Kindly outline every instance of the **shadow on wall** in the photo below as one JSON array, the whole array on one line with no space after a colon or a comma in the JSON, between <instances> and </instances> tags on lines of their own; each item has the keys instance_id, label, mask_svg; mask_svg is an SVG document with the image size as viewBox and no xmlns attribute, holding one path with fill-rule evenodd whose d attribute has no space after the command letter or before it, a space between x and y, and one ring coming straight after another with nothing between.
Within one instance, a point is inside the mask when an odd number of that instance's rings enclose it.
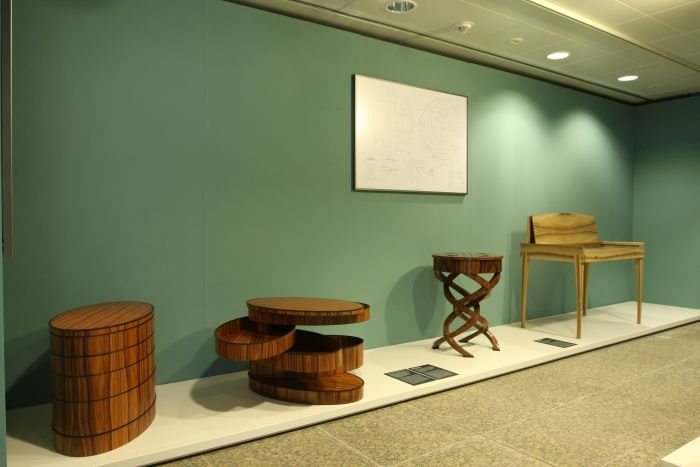
<instances>
[{"instance_id":1,"label":"shadow on wall","mask_svg":"<svg viewBox=\"0 0 700 467\"><path fill-rule=\"evenodd\" d=\"M432 266L422 266L413 269L403 275L389 293L385 307L386 331L389 345L416 339L416 331L423 337L432 337L440 334L440 324L444 318L442 311L442 302L438 302L438 298L442 296L439 289L440 284L433 274ZM439 314L436 310L437 302L441 305Z\"/></svg>"},{"instance_id":2,"label":"shadow on wall","mask_svg":"<svg viewBox=\"0 0 700 467\"><path fill-rule=\"evenodd\" d=\"M32 406L22 409L22 419L26 423L8 423L7 428L7 436L20 440L28 444L38 446L50 451L55 451L53 443L52 416L52 406L49 404L41 404ZM14 421L18 420L18 417L14 417Z\"/></svg>"},{"instance_id":3,"label":"shadow on wall","mask_svg":"<svg viewBox=\"0 0 700 467\"><path fill-rule=\"evenodd\" d=\"M48 331L42 329L21 338L6 342L6 349L12 349L12 352L25 353L34 353L35 349L40 348L46 349L39 357L28 365L25 370L6 391L7 408L9 409L51 402L51 370L49 345L50 337ZM12 359L11 353L6 353L6 359Z\"/></svg>"},{"instance_id":4,"label":"shadow on wall","mask_svg":"<svg viewBox=\"0 0 700 467\"><path fill-rule=\"evenodd\" d=\"M247 370L247 362L235 362L221 358L216 354L215 347L214 329L203 329L189 334L172 345L164 349L160 349L156 345L156 368L162 367L167 376L168 381L180 381L191 379L191 374L198 374L202 378L227 373L237 372ZM164 358L167 358L171 368L165 366Z\"/></svg>"}]
</instances>

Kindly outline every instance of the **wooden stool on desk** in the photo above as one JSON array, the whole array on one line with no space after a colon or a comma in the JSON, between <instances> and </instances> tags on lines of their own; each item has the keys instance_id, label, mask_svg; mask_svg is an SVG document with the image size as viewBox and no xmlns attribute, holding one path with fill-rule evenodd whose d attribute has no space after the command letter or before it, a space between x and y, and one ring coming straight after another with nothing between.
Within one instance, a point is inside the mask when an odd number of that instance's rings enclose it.
<instances>
[{"instance_id":1,"label":"wooden stool on desk","mask_svg":"<svg viewBox=\"0 0 700 467\"><path fill-rule=\"evenodd\" d=\"M623 242L599 241L595 216L573 213L551 213L528 217L528 243L521 243L522 268L521 327L526 325L528 272L530 259L570 262L574 264L575 272L577 304L577 339L581 338L582 315L586 312L588 297L588 269L589 263L633 259L636 263L637 305L637 324L641 324L643 261L646 249L643 242Z\"/></svg>"},{"instance_id":2,"label":"wooden stool on desk","mask_svg":"<svg viewBox=\"0 0 700 467\"><path fill-rule=\"evenodd\" d=\"M491 255L484 253L441 253L433 255L434 262L433 266L435 277L443 283L444 295L453 306L453 310L443 322L443 335L433 343L432 348L437 349L443 342L447 342L450 346L464 357L474 357L456 342L455 337L473 328L477 330L458 342L466 342L481 334L488 338L494 351L500 350L496 338L489 330L488 320L480 315L480 302L487 297L499 281L502 264L502 256ZM479 289L472 294L454 282L461 275L465 275L480 285ZM465 322L455 330L450 332L450 326L459 317ZM481 275L491 273L491 278L487 280ZM462 297L455 296L455 292Z\"/></svg>"}]
</instances>

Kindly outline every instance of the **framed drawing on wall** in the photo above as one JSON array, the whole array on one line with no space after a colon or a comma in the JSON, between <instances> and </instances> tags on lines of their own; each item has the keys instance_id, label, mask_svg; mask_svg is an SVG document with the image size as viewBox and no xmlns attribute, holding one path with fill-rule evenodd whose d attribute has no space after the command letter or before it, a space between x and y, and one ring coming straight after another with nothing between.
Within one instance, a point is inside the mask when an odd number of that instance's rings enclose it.
<instances>
[{"instance_id":1,"label":"framed drawing on wall","mask_svg":"<svg viewBox=\"0 0 700 467\"><path fill-rule=\"evenodd\" d=\"M359 191L386 191L467 194L467 97L415 87L360 75L354 75L353 129L354 147L354 190Z\"/></svg>"}]
</instances>

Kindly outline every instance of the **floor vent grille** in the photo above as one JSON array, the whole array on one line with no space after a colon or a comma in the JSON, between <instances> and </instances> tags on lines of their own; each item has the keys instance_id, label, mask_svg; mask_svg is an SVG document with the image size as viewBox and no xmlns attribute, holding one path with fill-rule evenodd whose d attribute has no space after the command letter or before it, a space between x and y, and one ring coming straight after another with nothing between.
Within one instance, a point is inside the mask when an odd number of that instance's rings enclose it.
<instances>
[{"instance_id":1,"label":"floor vent grille","mask_svg":"<svg viewBox=\"0 0 700 467\"><path fill-rule=\"evenodd\" d=\"M550 345L551 345L563 348L571 347L576 345L575 343L549 338L541 338L543 339L538 339L534 341L537 342L545 344Z\"/></svg>"},{"instance_id":2,"label":"floor vent grille","mask_svg":"<svg viewBox=\"0 0 700 467\"><path fill-rule=\"evenodd\" d=\"M453 372L428 364L418 366L400 370L392 371L384 374L386 375L412 385L416 385L457 375L458 374Z\"/></svg>"}]
</instances>

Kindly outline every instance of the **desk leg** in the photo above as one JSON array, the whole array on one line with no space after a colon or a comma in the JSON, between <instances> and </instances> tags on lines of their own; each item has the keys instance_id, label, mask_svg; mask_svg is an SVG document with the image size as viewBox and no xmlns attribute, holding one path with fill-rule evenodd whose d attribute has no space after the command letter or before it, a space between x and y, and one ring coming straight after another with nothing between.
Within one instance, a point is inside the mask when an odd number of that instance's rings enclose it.
<instances>
[{"instance_id":1,"label":"desk leg","mask_svg":"<svg viewBox=\"0 0 700 467\"><path fill-rule=\"evenodd\" d=\"M581 256L577 255L574 262L575 271L576 289L577 313L577 339L581 339L581 334L583 307L584 272L584 265Z\"/></svg>"},{"instance_id":2,"label":"desk leg","mask_svg":"<svg viewBox=\"0 0 700 467\"><path fill-rule=\"evenodd\" d=\"M529 266L529 258L527 252L522 252L522 272L521 295L521 328L526 328L527 301L528 272Z\"/></svg>"},{"instance_id":3,"label":"desk leg","mask_svg":"<svg viewBox=\"0 0 700 467\"><path fill-rule=\"evenodd\" d=\"M584 317L587 313L588 303L588 290L589 268L589 263L584 263L583 266L583 313Z\"/></svg>"},{"instance_id":4,"label":"desk leg","mask_svg":"<svg viewBox=\"0 0 700 467\"><path fill-rule=\"evenodd\" d=\"M641 324L642 306L642 298L643 276L643 258L638 258L636 262L636 271L637 293L637 324Z\"/></svg>"}]
</instances>

